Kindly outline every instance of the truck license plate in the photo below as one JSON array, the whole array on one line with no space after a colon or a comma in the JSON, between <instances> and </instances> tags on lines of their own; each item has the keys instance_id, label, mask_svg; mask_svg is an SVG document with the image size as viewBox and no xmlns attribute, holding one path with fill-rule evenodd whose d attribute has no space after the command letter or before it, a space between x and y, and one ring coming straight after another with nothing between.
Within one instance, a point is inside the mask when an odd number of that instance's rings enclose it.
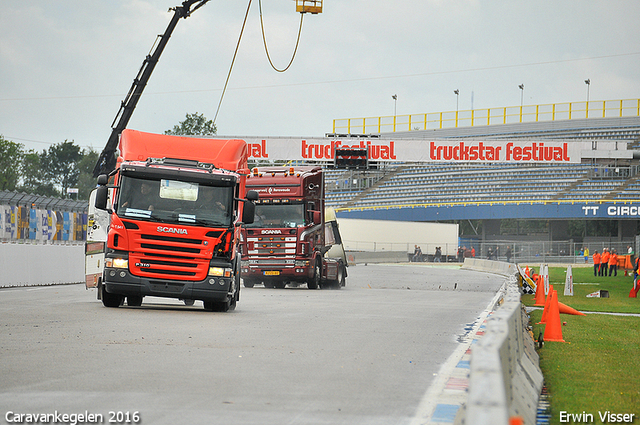
<instances>
[{"instance_id":1,"label":"truck license plate","mask_svg":"<svg viewBox=\"0 0 640 425\"><path fill-rule=\"evenodd\" d=\"M280 273L280 271L264 271L264 275L267 276L278 276Z\"/></svg>"}]
</instances>

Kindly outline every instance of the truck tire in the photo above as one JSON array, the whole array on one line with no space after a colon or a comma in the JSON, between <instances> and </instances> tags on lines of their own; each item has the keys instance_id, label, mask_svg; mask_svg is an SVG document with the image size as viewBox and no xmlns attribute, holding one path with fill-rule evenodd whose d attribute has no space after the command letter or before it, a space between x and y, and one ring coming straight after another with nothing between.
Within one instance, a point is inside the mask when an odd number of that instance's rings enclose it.
<instances>
[{"instance_id":1,"label":"truck tire","mask_svg":"<svg viewBox=\"0 0 640 425\"><path fill-rule=\"evenodd\" d=\"M98 280L97 287L97 298L98 300L102 300L103 285L102 284L102 278L101 276Z\"/></svg>"},{"instance_id":2,"label":"truck tire","mask_svg":"<svg viewBox=\"0 0 640 425\"><path fill-rule=\"evenodd\" d=\"M127 299L127 305L130 306L141 306L143 298L142 296L137 295L131 296L133 295L130 295L126 297Z\"/></svg>"},{"instance_id":3,"label":"truck tire","mask_svg":"<svg viewBox=\"0 0 640 425\"><path fill-rule=\"evenodd\" d=\"M321 265L319 260L316 260L314 267L314 273L312 277L307 283L308 289L317 289L320 287L321 279Z\"/></svg>"},{"instance_id":4,"label":"truck tire","mask_svg":"<svg viewBox=\"0 0 640 425\"><path fill-rule=\"evenodd\" d=\"M219 302L207 301L204 302L204 309L208 311L217 312L226 312L230 310L235 310L237 299L237 295L233 295L232 297L223 302Z\"/></svg>"},{"instance_id":5,"label":"truck tire","mask_svg":"<svg viewBox=\"0 0 640 425\"><path fill-rule=\"evenodd\" d=\"M334 288L339 289L340 289L345 286L346 272L344 264L343 265L341 261L338 266L338 273L336 281L332 282L334 283Z\"/></svg>"},{"instance_id":6,"label":"truck tire","mask_svg":"<svg viewBox=\"0 0 640 425\"><path fill-rule=\"evenodd\" d=\"M105 307L117 308L122 304L124 300L124 296L119 294L114 294L107 292L103 285L102 290L102 302Z\"/></svg>"},{"instance_id":7,"label":"truck tire","mask_svg":"<svg viewBox=\"0 0 640 425\"><path fill-rule=\"evenodd\" d=\"M191 299L183 299L182 301L184 302L185 306L193 306L195 302L195 300Z\"/></svg>"},{"instance_id":8,"label":"truck tire","mask_svg":"<svg viewBox=\"0 0 640 425\"><path fill-rule=\"evenodd\" d=\"M253 288L255 284L255 281L243 278L243 285L248 288Z\"/></svg>"},{"instance_id":9,"label":"truck tire","mask_svg":"<svg viewBox=\"0 0 640 425\"><path fill-rule=\"evenodd\" d=\"M229 307L229 301L223 302L204 301L204 309L208 311L217 312L224 312L228 311Z\"/></svg>"}]
</instances>

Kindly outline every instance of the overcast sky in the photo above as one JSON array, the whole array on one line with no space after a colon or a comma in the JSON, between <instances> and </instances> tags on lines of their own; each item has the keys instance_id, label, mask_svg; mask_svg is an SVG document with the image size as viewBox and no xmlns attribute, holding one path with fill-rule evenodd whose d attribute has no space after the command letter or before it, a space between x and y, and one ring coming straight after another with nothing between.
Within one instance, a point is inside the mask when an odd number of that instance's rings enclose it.
<instances>
[{"instance_id":1,"label":"overcast sky","mask_svg":"<svg viewBox=\"0 0 640 425\"><path fill-rule=\"evenodd\" d=\"M524 105L584 101L587 95L586 79L591 79L590 100L640 98L640 2L636 0L547 0L525 1L503 0L325 0L323 14L305 16L297 57L288 71L280 74L271 69L265 54L260 28L258 0L254 0L226 95L216 121L220 135L321 137L332 130L332 119L394 115L393 95L397 93L397 115L456 110L455 88L459 90L459 109L519 106L522 92L517 86L524 83ZM172 15L168 8L180 4L181 0L35 0L3 2L0 24L0 135L38 151L66 140L101 151L107 141L114 118L157 34L163 33ZM214 118L249 0L212 0L187 19L179 22L127 127L160 134L184 119L187 113L203 113L209 120ZM262 0L266 37L275 66L285 67L293 52L300 18L293 0Z\"/></svg>"}]
</instances>

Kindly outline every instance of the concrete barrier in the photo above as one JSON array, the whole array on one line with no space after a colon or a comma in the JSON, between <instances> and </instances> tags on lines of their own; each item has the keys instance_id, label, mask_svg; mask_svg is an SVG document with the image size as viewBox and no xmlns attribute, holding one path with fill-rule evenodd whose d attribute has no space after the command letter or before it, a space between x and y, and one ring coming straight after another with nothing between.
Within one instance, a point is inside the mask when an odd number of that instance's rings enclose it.
<instances>
[{"instance_id":1,"label":"concrete barrier","mask_svg":"<svg viewBox=\"0 0 640 425\"><path fill-rule=\"evenodd\" d=\"M513 274L507 274L510 270L515 269L515 265L507 263L497 264L487 264L500 262L474 259L468 263L465 260L465 267L508 275L507 290L501 304L487 321L485 335L472 347L471 355L467 401L458 413L455 423L459 425L508 425L510 417L521 416L526 424L535 425L539 397L543 383L543 376L539 368L539 357L535 350L534 342L527 329L528 316L520 301L520 290Z\"/></svg>"},{"instance_id":2,"label":"concrete barrier","mask_svg":"<svg viewBox=\"0 0 640 425\"><path fill-rule=\"evenodd\" d=\"M349 265L369 263L373 264L378 263L393 263L408 262L408 254L404 251L379 251L375 252L359 251L348 251L346 253Z\"/></svg>"},{"instance_id":3,"label":"concrete barrier","mask_svg":"<svg viewBox=\"0 0 640 425\"><path fill-rule=\"evenodd\" d=\"M506 262L489 260L474 258L465 258L462 268L498 274L505 276L509 276L513 275L517 272L517 268L515 264Z\"/></svg>"},{"instance_id":4,"label":"concrete barrier","mask_svg":"<svg viewBox=\"0 0 640 425\"><path fill-rule=\"evenodd\" d=\"M63 244L35 244L13 243L1 243L0 248L0 287L31 286L76 283L84 283L84 244L67 245Z\"/></svg>"}]
</instances>

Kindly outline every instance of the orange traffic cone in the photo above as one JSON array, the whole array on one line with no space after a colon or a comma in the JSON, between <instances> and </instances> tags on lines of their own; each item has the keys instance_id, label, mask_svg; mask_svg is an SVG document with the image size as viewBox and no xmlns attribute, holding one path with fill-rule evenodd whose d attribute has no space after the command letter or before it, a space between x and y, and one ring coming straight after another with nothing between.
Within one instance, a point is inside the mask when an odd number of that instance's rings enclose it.
<instances>
[{"instance_id":1,"label":"orange traffic cone","mask_svg":"<svg viewBox=\"0 0 640 425\"><path fill-rule=\"evenodd\" d=\"M511 416L509 420L509 425L523 425L523 418L519 416Z\"/></svg>"},{"instance_id":2,"label":"orange traffic cone","mask_svg":"<svg viewBox=\"0 0 640 425\"><path fill-rule=\"evenodd\" d=\"M559 312L563 314L581 315L585 316L587 315L567 305L560 302L558 302Z\"/></svg>"},{"instance_id":3,"label":"orange traffic cone","mask_svg":"<svg viewBox=\"0 0 640 425\"><path fill-rule=\"evenodd\" d=\"M541 275L538 275L537 280L536 278L536 283L535 306L544 306L545 304L544 284Z\"/></svg>"},{"instance_id":4,"label":"orange traffic cone","mask_svg":"<svg viewBox=\"0 0 640 425\"><path fill-rule=\"evenodd\" d=\"M543 337L545 342L550 341L565 342L562 336L562 324L560 319L560 315L558 306L557 295L557 291L552 291L550 288L551 301L548 315L548 319Z\"/></svg>"},{"instance_id":5,"label":"orange traffic cone","mask_svg":"<svg viewBox=\"0 0 640 425\"><path fill-rule=\"evenodd\" d=\"M540 322L537 323L539 324L546 324L550 305L552 297L553 285L549 285L549 293L547 296Z\"/></svg>"},{"instance_id":6,"label":"orange traffic cone","mask_svg":"<svg viewBox=\"0 0 640 425\"><path fill-rule=\"evenodd\" d=\"M637 298L638 291L640 290L640 285L638 282L637 275L635 278L634 276L633 287L630 291L629 296L631 298Z\"/></svg>"}]
</instances>

